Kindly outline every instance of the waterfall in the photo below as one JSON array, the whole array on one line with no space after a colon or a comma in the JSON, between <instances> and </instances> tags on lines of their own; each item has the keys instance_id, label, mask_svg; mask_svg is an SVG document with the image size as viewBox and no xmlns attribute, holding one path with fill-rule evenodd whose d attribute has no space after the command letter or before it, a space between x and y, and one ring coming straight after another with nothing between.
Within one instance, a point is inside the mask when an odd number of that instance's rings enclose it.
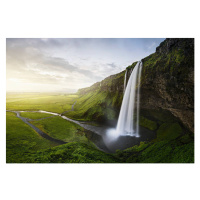
<instances>
[{"instance_id":1,"label":"waterfall","mask_svg":"<svg viewBox=\"0 0 200 200\"><path fill-rule=\"evenodd\" d=\"M123 95L125 93L126 85L126 81L127 71L127 69L125 73L124 84L124 88Z\"/></svg>"},{"instance_id":2,"label":"waterfall","mask_svg":"<svg viewBox=\"0 0 200 200\"><path fill-rule=\"evenodd\" d=\"M142 67L142 63L143 62L139 61L134 68L132 72L128 81L127 87L126 87L123 99L119 116L118 120L117 129L116 131L118 135L127 135L132 136L139 137L139 111L140 91L140 80Z\"/></svg>"},{"instance_id":3,"label":"waterfall","mask_svg":"<svg viewBox=\"0 0 200 200\"><path fill-rule=\"evenodd\" d=\"M140 64L138 77L138 81L137 84L138 82L137 87L138 85L137 92L137 118L136 131L137 135L135 135L139 137L139 114L140 108L139 110L140 106L140 81L141 77L142 65L142 61Z\"/></svg>"}]
</instances>

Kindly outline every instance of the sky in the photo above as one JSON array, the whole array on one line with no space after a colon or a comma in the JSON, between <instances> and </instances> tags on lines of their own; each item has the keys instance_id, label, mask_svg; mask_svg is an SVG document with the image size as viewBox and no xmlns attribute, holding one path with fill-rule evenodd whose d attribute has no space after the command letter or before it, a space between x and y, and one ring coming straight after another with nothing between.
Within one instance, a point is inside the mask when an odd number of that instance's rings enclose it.
<instances>
[{"instance_id":1,"label":"sky","mask_svg":"<svg viewBox=\"0 0 200 200\"><path fill-rule=\"evenodd\" d=\"M156 48L165 38L95 38L84 38L80 39L78 38L66 39L62 38L58 39L54 38L50 39L45 38L29 39L16 39L10 38L6 40L6 58L7 92L48 92L69 93L73 93L81 88L88 87L95 83L100 81L113 74L119 73L134 62L139 60L155 52Z\"/></svg>"}]
</instances>

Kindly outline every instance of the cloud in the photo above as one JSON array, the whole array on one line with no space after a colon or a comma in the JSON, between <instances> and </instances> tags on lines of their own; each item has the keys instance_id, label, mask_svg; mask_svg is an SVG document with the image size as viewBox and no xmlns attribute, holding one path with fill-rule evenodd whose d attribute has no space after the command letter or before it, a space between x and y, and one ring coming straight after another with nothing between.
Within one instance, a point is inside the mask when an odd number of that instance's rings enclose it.
<instances>
[{"instance_id":1,"label":"cloud","mask_svg":"<svg viewBox=\"0 0 200 200\"><path fill-rule=\"evenodd\" d=\"M113 68L118 68L117 65L116 65L113 63L107 63L107 65L112 67Z\"/></svg>"},{"instance_id":2,"label":"cloud","mask_svg":"<svg viewBox=\"0 0 200 200\"><path fill-rule=\"evenodd\" d=\"M64 90L68 88L70 91L89 86L96 82L100 81L112 74L120 72L133 62L144 57L154 50L159 40L151 39L111 39L107 38L103 39L91 39L87 38L83 39L75 38L77 39L47 39L49 38L33 39L26 38L24 39L7 39L6 42L7 78L7 89L10 90L40 91L51 90Z\"/></svg>"},{"instance_id":3,"label":"cloud","mask_svg":"<svg viewBox=\"0 0 200 200\"><path fill-rule=\"evenodd\" d=\"M82 69L69 63L66 59L60 57L56 57L46 54L39 48L35 48L35 43L33 40L28 46L26 41L21 43L17 40L17 43L9 43L7 46L7 73L8 81L19 78L19 82L29 82L35 83L39 82L41 83L56 84L60 83L60 85L66 83L70 83L71 87L78 87L77 82L83 81L90 84L96 80L100 80L102 77L98 76L90 70ZM54 45L58 45L58 42L54 42L53 46ZM81 87L81 84L78 86Z\"/></svg>"}]
</instances>

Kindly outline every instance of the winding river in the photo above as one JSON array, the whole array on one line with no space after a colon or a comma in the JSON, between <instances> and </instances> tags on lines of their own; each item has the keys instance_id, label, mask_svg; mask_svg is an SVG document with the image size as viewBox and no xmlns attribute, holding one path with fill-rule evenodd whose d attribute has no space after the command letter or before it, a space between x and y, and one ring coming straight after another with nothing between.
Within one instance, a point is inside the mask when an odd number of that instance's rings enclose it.
<instances>
[{"instance_id":1,"label":"winding river","mask_svg":"<svg viewBox=\"0 0 200 200\"><path fill-rule=\"evenodd\" d=\"M44 138L57 143L59 144L63 144L67 143L61 140L56 139L51 137L47 134L45 133L35 126L33 124L29 123L30 120L24 117L21 117L20 112L22 111L9 111L7 112L12 112L16 113L17 117L19 118L28 125L32 128L40 135Z\"/></svg>"},{"instance_id":2,"label":"winding river","mask_svg":"<svg viewBox=\"0 0 200 200\"><path fill-rule=\"evenodd\" d=\"M114 127L102 126L93 126L89 124L86 124L86 122L82 122L71 119L63 115L63 113L61 114L58 113L41 110L37 111L13 111L7 110L7 112L12 112L16 113L17 117L21 119L21 120L32 128L40 135L44 138L57 143L58 144L65 144L66 142L51 137L29 122L29 121L33 121L31 119L23 117L19 114L22 112L30 112L45 113L53 115L53 116L44 118L37 119L35 120L40 120L53 117L54 116L59 116L65 120L69 121L78 125L89 131L89 132L86 133L86 135L97 147L99 149L102 151L109 153L113 153L118 149L122 149L122 150L132 146L140 143L140 141L149 141L154 138L156 137L156 136L155 132L149 130L143 127L140 127L141 136L139 137L121 136L115 140L110 140L110 139L107 135L107 130ZM72 110L73 108L75 104L73 104L72 106Z\"/></svg>"},{"instance_id":3,"label":"winding river","mask_svg":"<svg viewBox=\"0 0 200 200\"><path fill-rule=\"evenodd\" d=\"M102 137L102 133L106 133L104 132L109 128L103 126L99 127L90 125L85 122L80 122L69 118L63 115L66 112L64 112L61 114L58 113L41 110L37 111L15 111L7 110L7 112L11 112L16 113L16 116L22 120L25 123L35 130L38 134L44 138L57 143L58 144L63 144L68 143L54 138L53 138L29 122L30 121L36 121L44 119L53 117L54 116L58 116L64 119L65 120L69 121L78 125L91 132L93 134L89 134L90 136L90 140L92 140L99 149L106 152L110 152L110 151L106 146L103 141ZM42 118L33 120L28 118L23 117L19 114L22 112L29 112L40 113L44 113L54 115L50 117L48 117ZM72 111L75 110L73 109L76 102L72 105Z\"/></svg>"}]
</instances>

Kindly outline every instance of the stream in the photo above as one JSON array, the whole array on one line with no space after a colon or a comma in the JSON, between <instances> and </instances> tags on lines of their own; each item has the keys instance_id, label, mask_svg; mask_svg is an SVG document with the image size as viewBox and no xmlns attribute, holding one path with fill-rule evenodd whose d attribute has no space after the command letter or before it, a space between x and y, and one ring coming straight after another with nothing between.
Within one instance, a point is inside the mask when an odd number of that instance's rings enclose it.
<instances>
[{"instance_id":1,"label":"stream","mask_svg":"<svg viewBox=\"0 0 200 200\"><path fill-rule=\"evenodd\" d=\"M16 113L18 118L19 118L28 125L32 128L40 135L44 138L57 143L60 144L65 144L66 142L53 138L48 135L35 126L33 124L29 123L30 119L23 117L21 117L20 112L30 112L43 113L50 114L55 116L59 116L65 120L69 121L78 125L89 131L86 135L87 136L88 136L91 141L101 150L108 153L114 153L117 149L121 149L122 150L131 147L140 143L140 141L149 141L155 138L156 136L155 132L149 130L143 127L140 127L140 137L124 136L120 136L115 140L113 140L108 136L107 131L111 129L114 129L114 127L102 126L93 126L89 124L86 124L86 122L82 122L74 120L62 115L64 113L60 114L56 113L42 110L36 111L9 111L8 109L8 112L12 112ZM46 118L40 118L42 119L37 119L39 120L44 119ZM74 105L73 103L72 108L72 110ZM49 118L51 117L46 117Z\"/></svg>"},{"instance_id":2,"label":"stream","mask_svg":"<svg viewBox=\"0 0 200 200\"><path fill-rule=\"evenodd\" d=\"M64 141L53 138L48 135L32 124L28 122L31 121L24 117L21 117L20 112L22 111L10 111L8 112L12 112L16 113L17 117L19 118L28 125L32 128L40 135L44 138L45 138L51 141L55 142L59 144L64 144L67 142L64 142Z\"/></svg>"}]
</instances>

